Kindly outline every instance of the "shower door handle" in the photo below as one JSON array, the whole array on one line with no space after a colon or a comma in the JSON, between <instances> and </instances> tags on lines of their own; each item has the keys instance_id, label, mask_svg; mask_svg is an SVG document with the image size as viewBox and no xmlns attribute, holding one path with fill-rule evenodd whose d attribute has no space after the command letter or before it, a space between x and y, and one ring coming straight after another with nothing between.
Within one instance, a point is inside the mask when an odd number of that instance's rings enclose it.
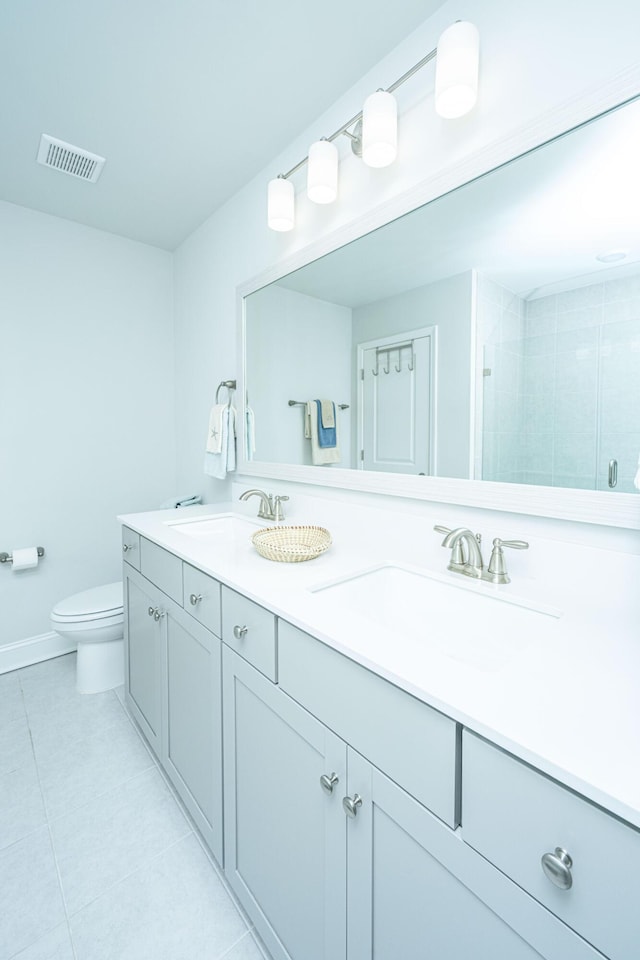
<instances>
[{"instance_id":1,"label":"shower door handle","mask_svg":"<svg viewBox=\"0 0 640 960\"><path fill-rule=\"evenodd\" d=\"M618 464L616 459L612 459L609 461L608 476L608 484L610 488L615 488L617 484Z\"/></svg>"}]
</instances>

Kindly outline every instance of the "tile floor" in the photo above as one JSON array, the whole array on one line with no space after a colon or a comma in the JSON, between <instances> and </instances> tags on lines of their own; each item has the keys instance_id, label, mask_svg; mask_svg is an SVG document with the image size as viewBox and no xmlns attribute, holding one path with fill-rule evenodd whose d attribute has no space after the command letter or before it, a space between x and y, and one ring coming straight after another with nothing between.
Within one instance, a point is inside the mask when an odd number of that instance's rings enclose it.
<instances>
[{"instance_id":1,"label":"tile floor","mask_svg":"<svg viewBox=\"0 0 640 960\"><path fill-rule=\"evenodd\" d=\"M226 960L264 960L245 918L237 907L159 771L155 761L123 707L121 690L81 697L75 690L75 654L71 654L0 676L0 960Z\"/></svg>"}]
</instances>

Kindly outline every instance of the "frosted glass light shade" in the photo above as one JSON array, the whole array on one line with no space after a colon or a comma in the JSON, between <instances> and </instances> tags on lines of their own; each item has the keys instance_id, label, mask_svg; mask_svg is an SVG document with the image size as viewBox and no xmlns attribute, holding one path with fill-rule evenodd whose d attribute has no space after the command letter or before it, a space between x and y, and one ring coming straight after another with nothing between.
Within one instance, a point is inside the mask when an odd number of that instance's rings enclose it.
<instances>
[{"instance_id":1,"label":"frosted glass light shade","mask_svg":"<svg viewBox=\"0 0 640 960\"><path fill-rule=\"evenodd\" d=\"M279 232L285 232L293 229L295 221L295 193L293 185L289 180L280 177L270 180L268 186L268 226L272 229Z\"/></svg>"},{"instance_id":2,"label":"frosted glass light shade","mask_svg":"<svg viewBox=\"0 0 640 960\"><path fill-rule=\"evenodd\" d=\"M335 145L327 140L321 140L312 144L309 150L307 177L307 193L310 200L318 204L328 204L334 202L337 196L338 174L338 151Z\"/></svg>"},{"instance_id":3,"label":"frosted glass light shade","mask_svg":"<svg viewBox=\"0 0 640 960\"><path fill-rule=\"evenodd\" d=\"M477 29L472 23L465 21L458 21L445 30L439 40L437 48L435 87L435 102L436 112L441 116L448 119L458 118L469 112L476 103L478 90L479 50L479 34Z\"/></svg>"},{"instance_id":4,"label":"frosted glass light shade","mask_svg":"<svg viewBox=\"0 0 640 960\"><path fill-rule=\"evenodd\" d=\"M379 168L390 165L395 159L397 154L397 103L394 96L387 92L380 90L368 97L365 102L363 110L362 129L362 159L369 166Z\"/></svg>"}]
</instances>

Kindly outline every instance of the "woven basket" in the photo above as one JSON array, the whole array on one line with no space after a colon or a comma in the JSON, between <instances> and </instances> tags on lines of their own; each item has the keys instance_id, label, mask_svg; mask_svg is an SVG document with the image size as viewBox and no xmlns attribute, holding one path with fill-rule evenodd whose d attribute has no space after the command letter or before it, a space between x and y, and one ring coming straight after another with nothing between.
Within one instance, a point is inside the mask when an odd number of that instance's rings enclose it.
<instances>
[{"instance_id":1,"label":"woven basket","mask_svg":"<svg viewBox=\"0 0 640 960\"><path fill-rule=\"evenodd\" d=\"M281 562L301 562L313 559L319 556L328 549L332 541L328 530L318 526L285 526L261 529L252 535L252 541L259 554L269 560Z\"/></svg>"}]
</instances>

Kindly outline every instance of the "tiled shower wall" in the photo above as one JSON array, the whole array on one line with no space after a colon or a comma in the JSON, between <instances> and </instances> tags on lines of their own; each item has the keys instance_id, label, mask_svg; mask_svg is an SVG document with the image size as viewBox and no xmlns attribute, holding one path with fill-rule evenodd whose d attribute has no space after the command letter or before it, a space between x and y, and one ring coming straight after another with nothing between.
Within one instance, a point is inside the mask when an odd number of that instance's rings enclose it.
<instances>
[{"instance_id":1,"label":"tiled shower wall","mask_svg":"<svg viewBox=\"0 0 640 960\"><path fill-rule=\"evenodd\" d=\"M513 315L518 312L512 305L505 321L489 330L490 303L496 301L495 287L500 290L504 305L509 293L483 277L478 286L478 313L486 315L479 328L483 334L485 368L491 368L491 377L483 377L483 434L482 453L483 479L488 479L588 489L609 490L609 461L617 460L618 475L616 491L635 492L633 481L640 452L640 274L601 282L530 301L521 303L522 329L511 339L502 334L514 325Z\"/></svg>"}]
</instances>

